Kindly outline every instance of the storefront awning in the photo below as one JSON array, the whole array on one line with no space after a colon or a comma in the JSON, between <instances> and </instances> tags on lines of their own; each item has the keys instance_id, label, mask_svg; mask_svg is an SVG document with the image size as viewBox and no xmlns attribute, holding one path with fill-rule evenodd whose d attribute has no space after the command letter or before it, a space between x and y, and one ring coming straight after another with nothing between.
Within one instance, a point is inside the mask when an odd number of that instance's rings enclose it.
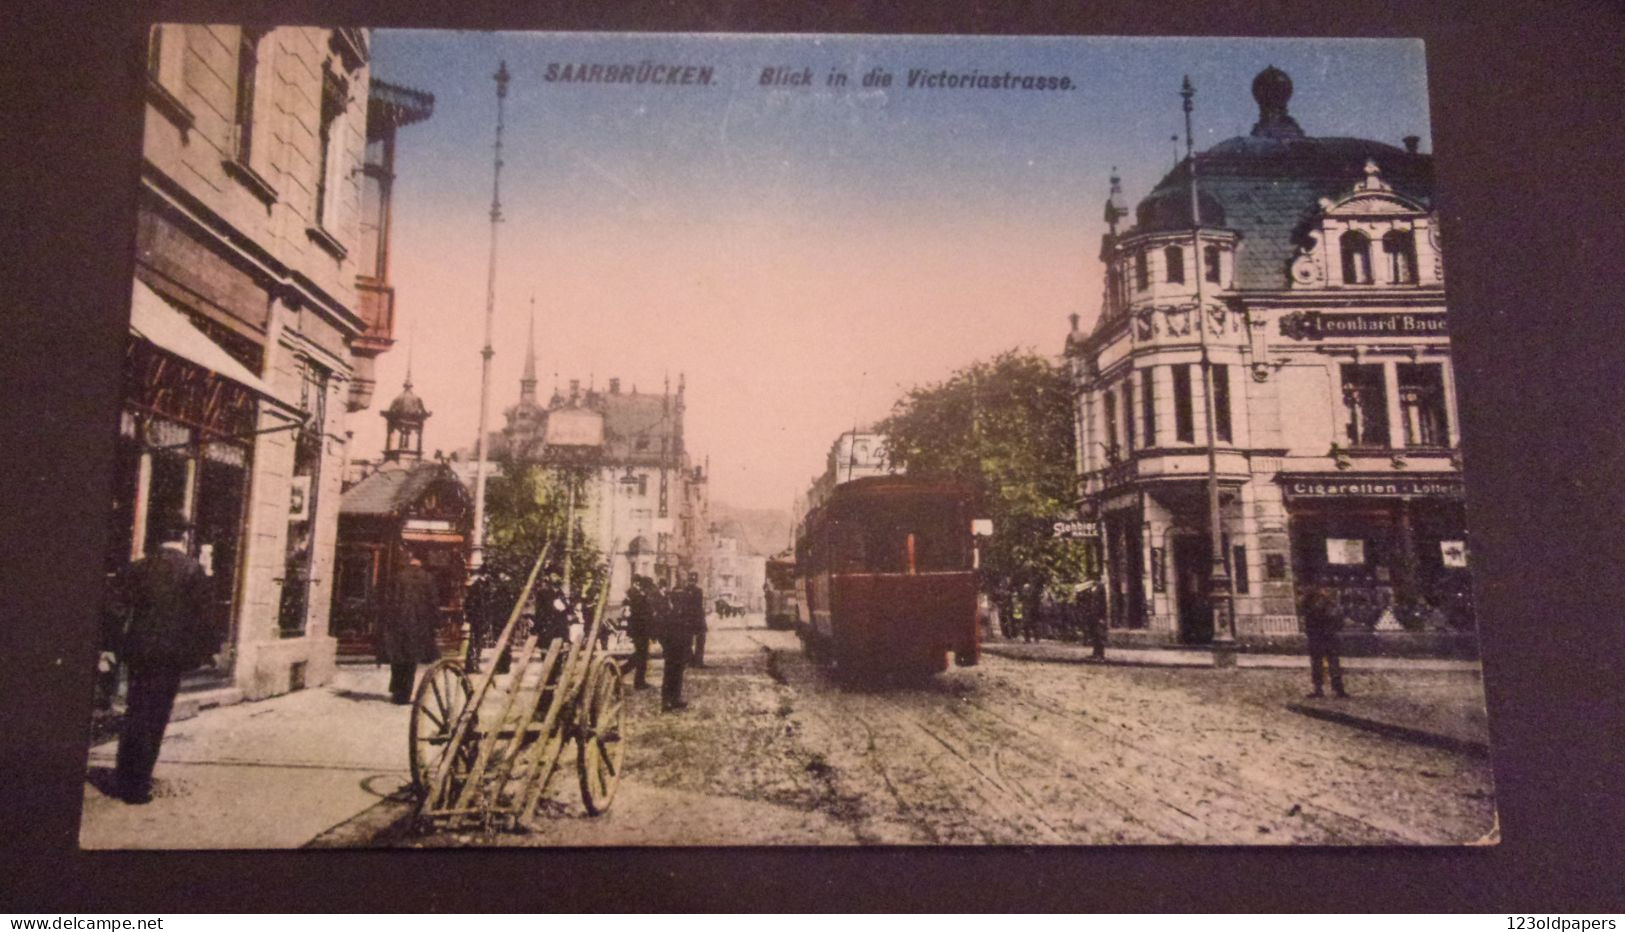
<instances>
[{"instance_id":1,"label":"storefront awning","mask_svg":"<svg viewBox=\"0 0 1625 932\"><path fill-rule=\"evenodd\" d=\"M266 382L235 359L145 283L135 280L132 302L130 329L133 334L172 354L241 385L290 412L298 413L299 409L276 394Z\"/></svg>"}]
</instances>

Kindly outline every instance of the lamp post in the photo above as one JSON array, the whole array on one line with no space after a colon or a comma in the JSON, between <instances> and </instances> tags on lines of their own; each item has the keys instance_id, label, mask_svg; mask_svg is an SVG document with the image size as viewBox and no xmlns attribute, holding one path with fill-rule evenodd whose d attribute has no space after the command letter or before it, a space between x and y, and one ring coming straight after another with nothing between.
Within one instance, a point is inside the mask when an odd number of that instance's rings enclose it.
<instances>
[{"instance_id":1,"label":"lamp post","mask_svg":"<svg viewBox=\"0 0 1625 932\"><path fill-rule=\"evenodd\" d=\"M1200 364L1204 394L1205 434L1207 453L1207 471L1206 488L1211 560L1208 588L1208 596L1212 615L1216 665L1227 666L1234 664L1233 651L1235 636L1231 582L1225 559L1220 507L1216 454L1215 405L1204 291L1205 271L1202 252L1201 223L1192 122L1194 90L1187 74L1181 89L1185 122L1193 244L1192 261L1195 274L1195 312L1199 334Z\"/></svg>"},{"instance_id":2,"label":"lamp post","mask_svg":"<svg viewBox=\"0 0 1625 932\"><path fill-rule=\"evenodd\" d=\"M502 218L500 203L500 182L504 105L509 79L504 60L493 77L497 86L497 117L494 149L493 194L489 217L491 226L481 371L481 384L475 454L474 512L469 561L471 568L477 568L483 564L487 443L491 368L497 258L498 226Z\"/></svg>"}]
</instances>

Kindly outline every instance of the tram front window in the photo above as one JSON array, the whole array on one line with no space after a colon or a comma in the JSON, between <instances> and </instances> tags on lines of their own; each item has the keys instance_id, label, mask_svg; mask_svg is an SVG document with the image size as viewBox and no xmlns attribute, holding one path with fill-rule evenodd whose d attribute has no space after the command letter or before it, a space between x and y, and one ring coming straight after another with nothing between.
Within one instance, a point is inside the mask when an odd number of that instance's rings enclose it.
<instances>
[{"instance_id":1,"label":"tram front window","mask_svg":"<svg viewBox=\"0 0 1625 932\"><path fill-rule=\"evenodd\" d=\"M895 574L953 571L965 569L968 563L967 543L957 515L934 505L901 503L867 504L862 513L843 523L837 536L840 557L837 562L841 571Z\"/></svg>"}]
</instances>

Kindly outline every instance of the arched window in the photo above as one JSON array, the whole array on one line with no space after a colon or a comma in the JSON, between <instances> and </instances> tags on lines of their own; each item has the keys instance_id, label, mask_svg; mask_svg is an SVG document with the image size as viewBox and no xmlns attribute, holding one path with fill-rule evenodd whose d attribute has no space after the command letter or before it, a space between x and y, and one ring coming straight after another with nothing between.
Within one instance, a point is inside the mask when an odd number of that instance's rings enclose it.
<instances>
[{"instance_id":1,"label":"arched window","mask_svg":"<svg viewBox=\"0 0 1625 932\"><path fill-rule=\"evenodd\" d=\"M1141 250L1135 253L1134 264L1136 289L1143 290L1149 287L1150 281L1148 258L1145 250Z\"/></svg>"},{"instance_id":2,"label":"arched window","mask_svg":"<svg viewBox=\"0 0 1625 932\"><path fill-rule=\"evenodd\" d=\"M1220 283L1220 250L1218 246L1209 245L1204 247L1204 270L1205 280L1216 284Z\"/></svg>"},{"instance_id":3,"label":"arched window","mask_svg":"<svg viewBox=\"0 0 1625 932\"><path fill-rule=\"evenodd\" d=\"M1351 230L1343 234L1340 240L1344 284L1368 284L1372 282L1370 248L1369 238L1362 233Z\"/></svg>"},{"instance_id":4,"label":"arched window","mask_svg":"<svg viewBox=\"0 0 1625 932\"><path fill-rule=\"evenodd\" d=\"M1176 245L1170 245L1164 249L1164 257L1166 281L1170 283L1183 283L1185 279L1185 271L1182 248Z\"/></svg>"},{"instance_id":5,"label":"arched window","mask_svg":"<svg viewBox=\"0 0 1625 932\"><path fill-rule=\"evenodd\" d=\"M1415 284L1417 280L1417 269L1414 234L1410 231L1393 230L1384 236L1382 242L1388 265L1389 279L1393 284Z\"/></svg>"}]
</instances>

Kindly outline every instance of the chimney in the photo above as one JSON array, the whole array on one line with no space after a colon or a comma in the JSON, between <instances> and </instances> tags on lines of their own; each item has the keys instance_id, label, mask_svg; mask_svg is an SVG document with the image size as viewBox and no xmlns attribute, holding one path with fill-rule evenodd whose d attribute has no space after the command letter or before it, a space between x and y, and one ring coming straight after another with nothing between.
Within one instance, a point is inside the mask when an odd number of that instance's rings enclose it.
<instances>
[{"instance_id":1,"label":"chimney","mask_svg":"<svg viewBox=\"0 0 1625 932\"><path fill-rule=\"evenodd\" d=\"M578 400L580 396L580 379L572 379L569 381L570 391L570 399L573 403Z\"/></svg>"},{"instance_id":2,"label":"chimney","mask_svg":"<svg viewBox=\"0 0 1625 932\"><path fill-rule=\"evenodd\" d=\"M1068 315L1071 331L1076 332L1079 326L1080 316L1076 312Z\"/></svg>"},{"instance_id":3,"label":"chimney","mask_svg":"<svg viewBox=\"0 0 1625 932\"><path fill-rule=\"evenodd\" d=\"M614 395L620 394L620 379L615 377L609 378L609 394Z\"/></svg>"},{"instance_id":4,"label":"chimney","mask_svg":"<svg viewBox=\"0 0 1625 932\"><path fill-rule=\"evenodd\" d=\"M1416 154L1418 151L1420 137L1416 135L1409 135L1402 138L1406 151L1411 154Z\"/></svg>"}]
</instances>

